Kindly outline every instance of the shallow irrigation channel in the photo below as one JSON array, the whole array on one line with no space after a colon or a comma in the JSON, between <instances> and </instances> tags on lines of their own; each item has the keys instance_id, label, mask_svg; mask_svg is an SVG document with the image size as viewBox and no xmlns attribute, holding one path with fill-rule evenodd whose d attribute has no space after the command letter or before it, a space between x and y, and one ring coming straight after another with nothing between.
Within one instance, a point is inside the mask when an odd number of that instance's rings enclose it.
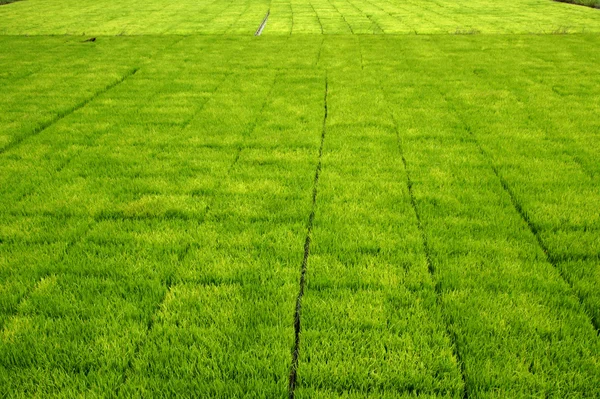
<instances>
[{"instance_id":1,"label":"shallow irrigation channel","mask_svg":"<svg viewBox=\"0 0 600 399\"><path fill-rule=\"evenodd\" d=\"M292 353L292 359L289 378L288 395L290 399L295 398L295 390L297 383L297 375L299 359L301 324L301 313L302 301L305 289L306 275L310 250L311 240L316 208L316 203L318 191L318 186L322 163L322 157L324 144L326 133L326 127L328 115L328 107L327 103L328 97L328 79L326 75L325 82L324 107L324 113L320 145L319 149L317 166L315 172L312 196L312 206L307 225L307 232L304 247L304 254L301 266L301 271L299 285L299 290L296 302L294 317L294 329L295 333L294 342L294 347Z\"/></svg>"},{"instance_id":2,"label":"shallow irrigation channel","mask_svg":"<svg viewBox=\"0 0 600 399\"><path fill-rule=\"evenodd\" d=\"M270 14L270 10L268 10L263 20L258 28L255 33L254 36L260 36L265 28Z\"/></svg>"},{"instance_id":3,"label":"shallow irrigation channel","mask_svg":"<svg viewBox=\"0 0 600 399\"><path fill-rule=\"evenodd\" d=\"M105 94L134 76L140 69L140 67L133 67L128 71L116 80L110 83L94 93L89 97L82 99L79 103L75 104L69 108L60 111L49 120L41 123L30 132L17 136L11 141L3 147L0 147L0 155L18 146L26 140L43 132L49 128L83 108L101 96ZM182 36L181 38L149 57L146 62L150 62L152 58L156 57L168 48L174 46L184 39ZM90 41L89 38L86 42Z\"/></svg>"}]
</instances>

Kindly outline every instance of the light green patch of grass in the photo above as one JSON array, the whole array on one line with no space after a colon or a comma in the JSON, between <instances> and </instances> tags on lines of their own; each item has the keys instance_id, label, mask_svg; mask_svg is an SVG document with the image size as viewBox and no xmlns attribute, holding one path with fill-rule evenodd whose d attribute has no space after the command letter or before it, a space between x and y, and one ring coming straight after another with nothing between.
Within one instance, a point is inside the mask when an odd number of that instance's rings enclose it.
<instances>
[{"instance_id":1,"label":"light green patch of grass","mask_svg":"<svg viewBox=\"0 0 600 399\"><path fill-rule=\"evenodd\" d=\"M0 9L0 34L43 34L95 35L184 34L195 33L218 34L253 34L269 8L268 1L242 1L228 2L204 0L200 1L189 0L169 3L157 1L143 1L139 0L125 3L108 2L88 2L84 3L68 0L60 4L38 0L29 0L16 3L8 7ZM39 15L45 15L44 23L40 23Z\"/></svg>"},{"instance_id":2,"label":"light green patch of grass","mask_svg":"<svg viewBox=\"0 0 600 399\"><path fill-rule=\"evenodd\" d=\"M4 153L12 161L4 165L10 176L4 193L4 212L18 219L23 214L92 219L90 227L69 244L63 256L28 280L29 286L21 286L15 275L8 279L5 290L17 290L3 311L5 339L2 343L2 364L9 372L3 385L17 396L40 392L50 396L62 392L157 393L182 389L202 395L232 395L250 391L272 397L285 392L290 347L293 334L290 321L296 290L296 264L300 261L306 214L310 201L309 189L318 147L321 126L312 109L321 112L321 81L312 71L292 74L265 69L230 68L240 43L236 41L223 60L223 50L212 49L215 57L212 66L205 52L186 52L190 63L172 64L171 57L179 58L175 47L156 58L157 68L148 67L94 99L85 106ZM94 287L118 283L131 284L133 292L100 291L97 305L88 302ZM223 309L222 315L197 314L193 300L206 303L208 296ZM208 346L188 348L193 323ZM191 313L198 315L185 330L179 329L180 319ZM191 38L186 48L210 45L210 39ZM66 380L67 373L50 372L54 366L71 371L77 378ZM212 360L189 369L193 356ZM171 340L172 354L164 353L163 340ZM238 334L231 345L223 333ZM49 292L40 288L46 280L52 282ZM38 333L49 337L31 345ZM82 347L90 348L83 357L75 355ZM116 337L108 351L105 337ZM114 356L118 347L125 351L119 360ZM279 49L284 42L277 41L270 48ZM206 380L198 385L199 369ZM89 320L83 329L76 320ZM18 183L25 173L27 183ZM173 363L185 366L173 370ZM12 241L23 244L17 235Z\"/></svg>"},{"instance_id":3,"label":"light green patch of grass","mask_svg":"<svg viewBox=\"0 0 600 399\"><path fill-rule=\"evenodd\" d=\"M227 2L204 0L198 1L186 0L165 4L157 0L118 2L83 0L63 0L60 4L41 0L27 0L0 9L0 34L61 34L84 35L213 34L251 35L257 30L268 10L270 14L264 35L311 34L419 34L478 33L566 33L599 32L600 14L594 9L569 5L547 0L479 0L475 1L457 0L450 1L412 0L400 3L387 0L319 0L307 2L306 0L248 1ZM44 22L40 24L39 15L44 15Z\"/></svg>"}]
</instances>

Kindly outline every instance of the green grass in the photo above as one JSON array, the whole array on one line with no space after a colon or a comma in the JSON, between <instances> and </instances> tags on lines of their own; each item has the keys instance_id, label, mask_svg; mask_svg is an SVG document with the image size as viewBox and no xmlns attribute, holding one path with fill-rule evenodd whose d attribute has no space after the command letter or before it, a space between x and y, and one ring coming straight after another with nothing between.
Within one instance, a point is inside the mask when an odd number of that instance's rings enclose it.
<instances>
[{"instance_id":1,"label":"green grass","mask_svg":"<svg viewBox=\"0 0 600 399\"><path fill-rule=\"evenodd\" d=\"M495 103L490 89L480 83L485 69L490 82L501 82L505 92L516 92L524 87L536 91L516 77L533 73L513 66L499 69L519 82L511 86L509 78L502 80L496 75L492 55L478 55L479 61L461 56L448 57L449 48L442 44L442 50L430 47L431 67L429 78L421 77L422 85L414 90L389 90L393 102L400 131L405 133L402 141L409 172L412 179L416 206L422 221L432 263L439 285L442 302L463 363L468 392L478 397L502 390L502 385L511 388L500 396L524 396L539 392L555 393L561 391L581 397L588 395L587 378L570 372L571 367L580 368L596 367L592 357L575 367L570 357L562 351L564 346L549 344L560 339L567 347L573 345L563 332L570 330L575 340L585 339L583 346L593 358L598 335L591 326L590 317L582 311L577 297L552 260L544 254L535 236L520 213L528 214L533 209L510 195L526 184L509 181L496 164L495 154L486 149L489 143L502 137L500 132L492 132L484 137L502 106ZM522 126L529 118L516 116L515 102L509 102L511 106L502 122L502 134L507 134L512 121ZM501 159L528 169L530 158L518 159L506 141ZM562 166L560 160L540 154L542 140L538 139L535 154L550 165ZM473 104L462 104L454 97L463 94L478 98ZM564 185L537 195L548 197L570 189ZM448 70L461 77L450 84L444 77ZM547 110L547 101L539 105L528 101L530 109ZM514 55L503 46L500 51L507 59ZM568 203L556 211L569 215ZM584 298L589 311L596 308ZM518 136L516 131L510 135L512 143ZM416 70L413 59L405 61ZM390 84L390 88L399 88L400 84ZM547 355L556 361L548 363ZM525 148L518 141L516 147ZM421 90L428 86L427 94Z\"/></svg>"},{"instance_id":2,"label":"green grass","mask_svg":"<svg viewBox=\"0 0 600 399\"><path fill-rule=\"evenodd\" d=\"M317 0L308 2L304 0L266 1L235 0L230 2L209 0L184 0L173 2L154 0L115 2L92 0L64 0L59 3L48 0L26 0L0 9L0 35L54 35L59 34L84 35L238 34L249 35L255 32L269 9L270 15L264 34L408 34L523 33L532 34L551 33L600 32L600 14L597 10L546 0L482 0L422 1L412 0L400 3L388 0Z\"/></svg>"},{"instance_id":3,"label":"green grass","mask_svg":"<svg viewBox=\"0 0 600 399\"><path fill-rule=\"evenodd\" d=\"M119 3L28 0L0 8L0 348L0 397L160 397L271 398L288 396L294 350L298 353L294 395L298 398L498 398L555 397L592 398L600 396L600 218L598 114L600 99L598 11L549 1L489 2L430 2L350 1ZM269 8L271 13L262 37L252 36Z\"/></svg>"}]
</instances>

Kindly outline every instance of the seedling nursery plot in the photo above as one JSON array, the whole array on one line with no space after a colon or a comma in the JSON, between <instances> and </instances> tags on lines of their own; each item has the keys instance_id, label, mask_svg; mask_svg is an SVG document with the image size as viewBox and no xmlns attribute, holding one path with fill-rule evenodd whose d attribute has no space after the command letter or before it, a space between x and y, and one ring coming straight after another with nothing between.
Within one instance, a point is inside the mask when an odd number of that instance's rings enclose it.
<instances>
[{"instance_id":1,"label":"seedling nursery plot","mask_svg":"<svg viewBox=\"0 0 600 399\"><path fill-rule=\"evenodd\" d=\"M600 9L548 0L310 0L184 0L178 1L0 0L0 397L379 398L600 398Z\"/></svg>"}]
</instances>

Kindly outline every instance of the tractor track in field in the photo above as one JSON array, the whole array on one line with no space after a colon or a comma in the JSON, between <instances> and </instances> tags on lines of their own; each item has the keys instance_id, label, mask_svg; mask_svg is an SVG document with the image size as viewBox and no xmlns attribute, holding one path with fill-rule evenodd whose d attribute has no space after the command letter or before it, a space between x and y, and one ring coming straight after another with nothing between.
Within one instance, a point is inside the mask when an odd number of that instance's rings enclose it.
<instances>
[{"instance_id":1,"label":"tractor track in field","mask_svg":"<svg viewBox=\"0 0 600 399\"><path fill-rule=\"evenodd\" d=\"M299 287L294 314L294 347L292 353L292 358L289 378L288 393L289 399L294 399L295 395L295 389L297 385L297 379L299 358L301 325L301 315L302 301L305 289L308 261L310 254L310 249L314 219L315 218L319 179L322 165L322 157L326 132L326 127L328 115L328 79L326 74L325 82L324 109L321 138L318 156L318 160L315 173L312 196L312 206L307 225L307 232L304 247L304 253L301 268Z\"/></svg>"},{"instance_id":2,"label":"tractor track in field","mask_svg":"<svg viewBox=\"0 0 600 399\"><path fill-rule=\"evenodd\" d=\"M360 40L360 36L357 36L358 50L359 48L360 58L360 64L361 70L364 70L364 66L363 53L362 45Z\"/></svg>"},{"instance_id":3,"label":"tractor track in field","mask_svg":"<svg viewBox=\"0 0 600 399\"><path fill-rule=\"evenodd\" d=\"M318 22L319 22L320 30L321 34L324 34L324 30L322 22L314 6L311 1L310 5L316 17Z\"/></svg>"},{"instance_id":4,"label":"tractor track in field","mask_svg":"<svg viewBox=\"0 0 600 399\"><path fill-rule=\"evenodd\" d=\"M321 60L321 56L324 44L325 38L322 38L319 46L319 50L317 56L316 61L314 65L317 67L319 66Z\"/></svg>"},{"instance_id":5,"label":"tractor track in field","mask_svg":"<svg viewBox=\"0 0 600 399\"><path fill-rule=\"evenodd\" d=\"M353 29L351 25L348 21L343 13L339 11L339 9L330 1L332 0L327 0L327 1L332 8L336 11L347 26L350 32L350 34L354 35L355 34Z\"/></svg>"},{"instance_id":6,"label":"tractor track in field","mask_svg":"<svg viewBox=\"0 0 600 399\"><path fill-rule=\"evenodd\" d=\"M256 117L248 129L243 133L244 137L250 135L255 131L259 121L260 116L262 115L268 103L271 98L272 94L277 82L278 77L282 70L278 70L275 74L269 90L266 95L264 100L261 105L261 107ZM238 162L240 158L243 151L246 147L240 144L237 148L235 157L233 162L228 171L228 173L233 169Z\"/></svg>"},{"instance_id":7,"label":"tractor track in field","mask_svg":"<svg viewBox=\"0 0 600 399\"><path fill-rule=\"evenodd\" d=\"M0 6L6 6L10 4L14 3L18 1L23 1L21 0L6 0L4 1L0 1Z\"/></svg>"},{"instance_id":8,"label":"tractor track in field","mask_svg":"<svg viewBox=\"0 0 600 399\"><path fill-rule=\"evenodd\" d=\"M418 229L420 234L428 270L430 275L434 277L436 272L431 257L429 244L417 205L413 189L413 184L401 144L398 130L398 145L403 165L406 173L407 183L407 187L409 194L411 206L415 214ZM456 359L463 384L463 388L461 398L465 399L469 399L468 387L466 381L466 374L464 368L464 362L459 349L457 336L448 327L448 322L442 315L446 329L446 333L452 344L452 350L453 354ZM436 297L436 302L440 308L442 306L441 299L442 293L440 289L440 284L434 284ZM394 123L397 129L397 124Z\"/></svg>"},{"instance_id":9,"label":"tractor track in field","mask_svg":"<svg viewBox=\"0 0 600 399\"><path fill-rule=\"evenodd\" d=\"M373 20L371 15L367 14L367 12L361 9L349 0L347 0L348 5L349 4L360 14L366 18L371 22L371 27L376 27L379 31L379 32L383 33L383 30L375 20ZM374 28L373 34L376 34L375 30Z\"/></svg>"},{"instance_id":10,"label":"tractor track in field","mask_svg":"<svg viewBox=\"0 0 600 399\"><path fill-rule=\"evenodd\" d=\"M0 155L18 146L28 139L37 135L74 113L83 108L96 99L132 77L142 68L140 67L133 67L125 74L115 81L111 83L84 100L69 108L58 112L52 119L39 125L30 132L16 137L15 139L4 146L0 148ZM163 52L168 48L173 47L183 40L184 40L185 36L164 47L146 60L146 65L151 62L151 60Z\"/></svg>"},{"instance_id":11,"label":"tractor track in field","mask_svg":"<svg viewBox=\"0 0 600 399\"><path fill-rule=\"evenodd\" d=\"M417 205L413 189L413 183L408 170L407 163L400 140L398 135L398 145L403 165L406 173L407 181L407 187L409 194L411 205L417 221L417 225L421 238L425 255L428 271L433 278L436 272L431 257L429 244ZM457 361L461 378L463 383L461 398L465 399L469 398L468 388L466 380L466 374L464 368L464 362L459 349L458 343L458 339L455 333L450 330L448 326L448 322L443 315L446 333L452 344L452 352ZM442 293L440 289L440 284L434 284L436 297L436 303L442 308L441 297Z\"/></svg>"}]
</instances>

